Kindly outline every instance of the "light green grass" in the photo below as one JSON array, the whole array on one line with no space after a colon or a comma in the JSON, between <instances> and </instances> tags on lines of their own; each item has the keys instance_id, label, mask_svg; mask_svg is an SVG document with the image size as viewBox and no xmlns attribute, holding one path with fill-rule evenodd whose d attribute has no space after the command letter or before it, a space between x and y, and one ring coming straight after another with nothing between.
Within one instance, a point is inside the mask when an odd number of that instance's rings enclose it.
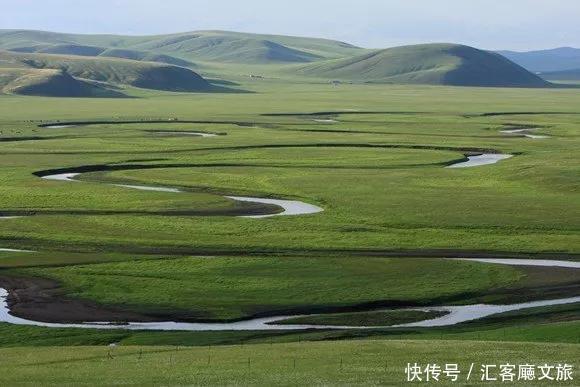
<instances>
[{"instance_id":1,"label":"light green grass","mask_svg":"<svg viewBox=\"0 0 580 387\"><path fill-rule=\"evenodd\" d=\"M0 383L8 385L25 381L30 384L56 385L89 383L93 385L127 384L136 385L228 385L232 384L257 385L401 385L406 383L405 367L410 363L458 363L462 372L461 383L466 383L467 374L471 364L475 365L469 384L481 385L480 365L501 363L542 365L548 363L566 363L577 369L578 345L556 345L515 343L393 341L357 341L349 342L285 344L202 348L153 347L147 348L131 347L110 349L106 347L50 348L37 349L33 354L27 349L0 349L1 358L0 363L4 371L0 376ZM547 383L534 381L525 385L550 385ZM561 385L574 385L573 380ZM443 382L445 386L452 382Z\"/></svg>"},{"instance_id":2,"label":"light green grass","mask_svg":"<svg viewBox=\"0 0 580 387\"><path fill-rule=\"evenodd\" d=\"M44 140L0 142L0 211L57 213L0 221L0 246L37 250L39 254L1 253L1 267L67 265L71 267L34 270L34 274L54 274L78 295L106 303L123 303L136 308L194 312L200 310L221 318L246 315L264 309L264 290L274 292L268 310L333 303L342 305L397 296L427 302L437 295L477 290L486 296L513 270L479 266L455 280L447 264L431 262L432 276L411 262L399 265L390 272L381 271L380 258L361 258L370 251L445 250L531 255L535 253L576 253L580 250L578 140L579 114L547 114L547 112L577 112L580 100L577 90L530 90L371 85L319 85L269 79L248 81L244 67L235 73L224 65L224 73L254 94L178 94L129 89L125 92L137 98L93 100L0 96L0 136L7 139L36 136ZM263 340L332 339L359 336L363 333L321 332L305 334L108 332L51 330L42 328L2 326L3 345L14 345L30 339L31 345L98 344L124 340L134 344L200 344ZM221 197L227 193L296 199L321 206L325 212L309 216L249 219L220 216L101 215L65 214L66 210L141 211L232 209L236 204ZM426 340L438 338L510 340L574 342L578 335L578 322L554 322L563 313L551 309L535 324L514 318L443 332L410 332ZM33 175L37 170L111 163L179 165L183 167L87 174L81 183L45 181ZM462 170L443 169L443 164L463 158L464 148L494 149L517 155L496 165ZM59 120L125 120L171 119L232 122L222 123L105 124L59 129L40 129L38 123ZM220 256L235 252L239 257L231 260L234 269L223 276L222 267L189 265L195 257L142 262L147 258L175 258L175 254L208 254ZM510 138L499 133L505 124L542 125L538 131L553 137L545 140ZM113 181L179 186L189 191L182 194L143 192L104 185ZM339 123L316 123L311 116L262 116L266 113L341 111L352 109L384 113L329 115ZM158 137L144 130L216 131L227 135L210 138ZM478 116L479 112L546 112L536 115ZM235 288L243 288L250 299L244 303L235 298ZM144 288L142 278L159 277L162 272L169 278L157 278L152 286ZM185 294L203 294L201 305L186 300ZM108 273L86 264L107 262ZM367 144L406 146L401 148L367 148ZM344 270L338 263L343 257L349 263ZM199 275L210 287L194 282ZM347 249L361 254L357 262ZM255 124L241 127L236 122ZM498 278L489 276L496 269Z\"/></svg>"},{"instance_id":3,"label":"light green grass","mask_svg":"<svg viewBox=\"0 0 580 387\"><path fill-rule=\"evenodd\" d=\"M574 115L509 116L504 118L465 118L456 113L349 115L338 117L343 122L332 125L319 124L303 118L272 118L249 114L214 112L215 106L228 106L233 96L207 97L212 104L200 98L159 96L151 99L123 101L119 111L109 102L93 101L82 108L76 119L118 118L139 117L139 111L148 111L147 117L159 117L157 108L170 109L180 118L280 123L276 128L250 128L233 125L190 124L104 125L52 130L5 124L4 135L34 134L54 138L43 141L12 143L5 147L3 180L11 183L2 186L5 210L44 209L142 210L228 208L235 203L204 192L296 198L322 206L326 211L315 216L261 220L214 218L112 217L41 217L16 220L0 224L6 238L29 240L29 247L53 242L93 249L95 245L128 246L212 248L243 246L248 249L357 248L391 249L440 248L524 251L577 251L580 245L576 233L580 216L577 210L578 171L573 150L576 144ZM40 181L31 172L52 168L135 160L164 159L154 164L183 164L190 167L109 173L100 179L124 179L142 183L179 185L203 193L179 194L140 192L99 185ZM408 93L421 91L415 99L432 98L435 110L442 99L451 107L464 103L462 99L472 98L470 107L462 106L464 112L476 112L491 95L479 89L405 89L390 87L361 89L353 85L329 94L316 93L321 110L351 106L345 99L352 92L355 97L368 98L373 91L391 91L396 97L378 93L401 109ZM446 170L441 164L462 158L462 151L374 148L359 147L366 144L490 148L521 154L497 165L466 170ZM546 91L539 100L537 91L497 92L513 111L527 108L517 102L537 103L537 109L568 110L574 110L567 102L575 99L569 91ZM501 122L549 125L541 131L555 137L541 141L507 138L498 133ZM222 131L228 135L209 139L156 137L142 129ZM35 114L66 117L55 100L35 99ZM298 101L306 94L288 89L289 111L310 111ZM251 96L234 96L256 112L268 94ZM6 114L19 116L19 109L7 110L20 102L18 98L3 99ZM199 105L199 115L183 115L188 103ZM348 133L303 132L294 130L332 129L352 131ZM241 146L260 147L269 145L293 145L285 148L230 149ZM311 147L326 143L354 145L350 147ZM34 163L21 163L27 154L34 154ZM101 232L88 236L84 230L91 226ZM187 230L197 236L193 241L178 230ZM367 110L381 108L375 101ZM77 102L67 100L74 112ZM263 111L280 111L264 105ZM50 105L54 113L45 110Z\"/></svg>"}]
</instances>

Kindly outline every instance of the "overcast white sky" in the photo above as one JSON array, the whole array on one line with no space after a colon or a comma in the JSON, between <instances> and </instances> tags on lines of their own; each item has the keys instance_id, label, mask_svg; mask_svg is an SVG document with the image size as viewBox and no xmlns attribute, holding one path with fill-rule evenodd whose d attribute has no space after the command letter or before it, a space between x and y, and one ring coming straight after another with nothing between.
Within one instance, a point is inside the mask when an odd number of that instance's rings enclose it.
<instances>
[{"instance_id":1,"label":"overcast white sky","mask_svg":"<svg viewBox=\"0 0 580 387\"><path fill-rule=\"evenodd\" d=\"M456 42L488 49L516 49L520 50L569 46L580 47L580 0L296 0L101 0L0 0L0 29L35 29L79 33L156 34L208 29L323 37L341 40L366 47L378 48L424 42Z\"/></svg>"}]
</instances>

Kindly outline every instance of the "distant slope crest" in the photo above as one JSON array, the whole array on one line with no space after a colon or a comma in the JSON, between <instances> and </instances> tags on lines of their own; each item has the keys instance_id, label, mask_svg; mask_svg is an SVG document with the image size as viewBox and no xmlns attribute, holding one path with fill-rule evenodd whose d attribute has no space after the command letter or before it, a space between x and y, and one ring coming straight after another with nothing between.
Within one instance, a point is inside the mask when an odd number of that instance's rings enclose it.
<instances>
[{"instance_id":1,"label":"distant slope crest","mask_svg":"<svg viewBox=\"0 0 580 387\"><path fill-rule=\"evenodd\" d=\"M349 58L315 63L298 68L298 72L304 75L316 77L367 82L388 83L405 83L462 86L526 87L545 87L549 85L546 81L497 54L462 45L442 43L404 46L380 50Z\"/></svg>"}]
</instances>

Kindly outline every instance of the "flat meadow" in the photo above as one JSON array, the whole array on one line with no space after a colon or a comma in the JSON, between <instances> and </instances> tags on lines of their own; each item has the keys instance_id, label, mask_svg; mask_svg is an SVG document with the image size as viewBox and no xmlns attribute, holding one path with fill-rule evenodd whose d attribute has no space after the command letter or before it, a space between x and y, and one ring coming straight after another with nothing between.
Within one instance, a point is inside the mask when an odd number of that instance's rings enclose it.
<instances>
[{"instance_id":1,"label":"flat meadow","mask_svg":"<svg viewBox=\"0 0 580 387\"><path fill-rule=\"evenodd\" d=\"M147 319L220 322L283 314L331 313L334 322L367 321L363 313L386 307L506 303L579 296L580 278L577 270L503 265L445 259L482 257L580 260L580 166L577 153L580 143L580 96L576 89L534 89L306 83L273 79L251 80L233 77L247 93L173 93L128 89L129 99L97 99L0 96L0 217L0 248L26 251L0 251L0 284L42 279L42 297L25 293L23 299L54 304L59 300L78 300L93 310L125 311ZM290 331L173 332L50 328L0 323L0 383L10 385L26 376L27 383L77 384L97 374L101 383L231 384L244 379L249 384L399 384L407 362L436 361L479 363L487 361L578 363L579 303L514 311L448 327L401 329L390 328ZM277 213L275 206L231 200L228 195L301 201L324 209L316 214L254 218L246 216ZM445 168L479 152L514 155L495 164L471 168ZM542 140L501 132L509 128L531 128ZM76 181L46 180L42 176L83 171ZM130 189L126 185L155 187L159 190ZM69 317L75 322L88 318L83 313ZM187 132L216 134L211 137L194 136Z\"/></svg>"}]
</instances>

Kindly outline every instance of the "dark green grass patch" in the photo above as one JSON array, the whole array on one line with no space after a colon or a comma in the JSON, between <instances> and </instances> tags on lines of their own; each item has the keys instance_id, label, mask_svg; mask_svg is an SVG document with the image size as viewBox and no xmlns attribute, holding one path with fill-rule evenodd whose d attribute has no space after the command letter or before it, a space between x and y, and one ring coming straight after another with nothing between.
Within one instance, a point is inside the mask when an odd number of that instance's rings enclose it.
<instances>
[{"instance_id":1,"label":"dark green grass patch","mask_svg":"<svg viewBox=\"0 0 580 387\"><path fill-rule=\"evenodd\" d=\"M382 327L402 324L432 319L445 315L447 312L428 311L428 312L408 310L378 311L354 313L328 314L292 318L282 321L278 324L299 324L322 325L347 326L382 326Z\"/></svg>"},{"instance_id":2,"label":"dark green grass patch","mask_svg":"<svg viewBox=\"0 0 580 387\"><path fill-rule=\"evenodd\" d=\"M356 308L366 304L385 305L424 304L438 300L482 292L489 289L510 286L525 276L521 271L510 267L469 262L428 259L354 258L317 258L299 257L295 258L239 257L222 258L214 257L187 258L132 261L94 265L82 265L48 268L20 269L18 274L52 278L62 283L66 294L96 301L106 305L114 305L148 314L162 314L188 319L236 319L263 314L282 314L289 311L308 311Z\"/></svg>"}]
</instances>

